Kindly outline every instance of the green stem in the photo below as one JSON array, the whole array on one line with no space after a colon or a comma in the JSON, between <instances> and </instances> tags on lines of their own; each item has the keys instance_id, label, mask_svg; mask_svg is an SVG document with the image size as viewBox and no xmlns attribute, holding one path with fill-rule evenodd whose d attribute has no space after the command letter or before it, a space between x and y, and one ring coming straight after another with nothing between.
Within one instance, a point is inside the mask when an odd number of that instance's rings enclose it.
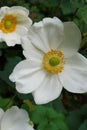
<instances>
[{"instance_id":1,"label":"green stem","mask_svg":"<svg viewBox=\"0 0 87 130\"><path fill-rule=\"evenodd\" d=\"M8 103L4 106L4 110L7 110L12 104L13 99L16 97L16 93L12 98L9 99Z\"/></svg>"}]
</instances>

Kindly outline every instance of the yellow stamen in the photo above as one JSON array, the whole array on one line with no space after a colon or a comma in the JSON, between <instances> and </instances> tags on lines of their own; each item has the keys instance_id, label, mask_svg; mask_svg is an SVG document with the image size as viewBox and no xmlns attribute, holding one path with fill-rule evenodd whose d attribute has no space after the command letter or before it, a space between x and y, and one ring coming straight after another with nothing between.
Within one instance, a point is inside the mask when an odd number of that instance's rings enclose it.
<instances>
[{"instance_id":1,"label":"yellow stamen","mask_svg":"<svg viewBox=\"0 0 87 130\"><path fill-rule=\"evenodd\" d=\"M1 29L1 22L0 24L0 31Z\"/></svg>"},{"instance_id":2,"label":"yellow stamen","mask_svg":"<svg viewBox=\"0 0 87 130\"><path fill-rule=\"evenodd\" d=\"M43 57L43 62L42 60L43 66L43 68L48 72L52 73L53 74L57 74L61 72L62 72L62 71L64 68L65 60L64 59L64 55L61 51L51 50L47 52Z\"/></svg>"},{"instance_id":3,"label":"yellow stamen","mask_svg":"<svg viewBox=\"0 0 87 130\"><path fill-rule=\"evenodd\" d=\"M15 16L8 14L10 15L5 15L4 18L2 18L0 25L0 31L1 29L3 33L9 33L13 32L16 28L16 23L17 25Z\"/></svg>"}]
</instances>

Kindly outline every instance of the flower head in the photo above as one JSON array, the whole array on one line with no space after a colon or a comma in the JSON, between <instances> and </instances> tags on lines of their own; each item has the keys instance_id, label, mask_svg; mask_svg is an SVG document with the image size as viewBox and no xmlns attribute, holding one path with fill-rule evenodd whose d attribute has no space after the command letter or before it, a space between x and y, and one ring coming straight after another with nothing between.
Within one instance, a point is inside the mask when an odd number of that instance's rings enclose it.
<instances>
[{"instance_id":1,"label":"flower head","mask_svg":"<svg viewBox=\"0 0 87 130\"><path fill-rule=\"evenodd\" d=\"M3 7L0 10L0 41L4 41L6 42L8 46L14 46L16 44L21 44L21 42L20 38L25 34L28 32L28 28L31 26L32 22L30 18L28 17L29 13L29 11L23 7L20 6L6 7L7 6Z\"/></svg>"},{"instance_id":2,"label":"flower head","mask_svg":"<svg viewBox=\"0 0 87 130\"><path fill-rule=\"evenodd\" d=\"M23 52L26 58L27 59L23 61L18 64L15 68L13 72L10 76L10 79L14 82L16 82L16 88L18 92L23 93L32 93L34 97L35 102L38 104L42 104L47 103L55 99L60 95L63 88L63 87L67 90L74 93L83 93L87 91L87 59L77 52L80 46L81 38L81 34L79 28L72 22L61 22L58 18L54 17L55 18L45 18L41 21L39 23L35 23L31 28L29 32L29 35L23 38L23 46L24 50Z\"/></svg>"},{"instance_id":3,"label":"flower head","mask_svg":"<svg viewBox=\"0 0 87 130\"><path fill-rule=\"evenodd\" d=\"M28 116L28 114L25 110L21 109L17 108L19 107L14 106L13 107L9 109L5 112L0 108L0 130L34 130L30 124L29 126L29 120L30 120Z\"/></svg>"}]
</instances>

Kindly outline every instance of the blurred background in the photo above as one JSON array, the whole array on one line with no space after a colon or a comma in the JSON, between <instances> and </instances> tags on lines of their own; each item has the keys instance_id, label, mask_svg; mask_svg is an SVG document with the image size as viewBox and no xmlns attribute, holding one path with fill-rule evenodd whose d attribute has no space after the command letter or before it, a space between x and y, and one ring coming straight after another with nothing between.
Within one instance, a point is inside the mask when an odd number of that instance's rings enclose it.
<instances>
[{"instance_id":1,"label":"blurred background","mask_svg":"<svg viewBox=\"0 0 87 130\"><path fill-rule=\"evenodd\" d=\"M61 96L57 99L45 105L39 106L35 105L33 98L31 94L25 94L27 95L17 93L15 89L15 84L13 83L9 80L9 76L16 64L20 62L20 61L24 59L24 57L22 53L22 49L20 45L16 45L13 47L8 47L5 42L1 42L0 45L0 107L4 109L5 110L13 105L16 105L27 110L30 114L32 120L34 124L35 129L38 130L87 130L87 93L83 94L76 94L70 93L65 90L63 90ZM78 51L87 58L87 0L6 0L4 1L0 0L0 7L5 6L10 6L8 7L15 6L22 6L30 10L29 18L30 16L33 21L33 22L37 22L41 20L45 17L53 17L55 16L59 18L64 22L67 21L71 21L75 22L80 29L82 34L82 41L80 47Z\"/></svg>"}]
</instances>

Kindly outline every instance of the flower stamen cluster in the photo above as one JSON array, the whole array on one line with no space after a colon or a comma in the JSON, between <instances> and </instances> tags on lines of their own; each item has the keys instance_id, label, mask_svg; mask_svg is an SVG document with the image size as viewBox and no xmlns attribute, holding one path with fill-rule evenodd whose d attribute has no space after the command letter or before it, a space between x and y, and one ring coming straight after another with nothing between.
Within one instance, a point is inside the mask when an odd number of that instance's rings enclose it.
<instances>
[{"instance_id":1,"label":"flower stamen cluster","mask_svg":"<svg viewBox=\"0 0 87 130\"><path fill-rule=\"evenodd\" d=\"M8 14L10 15L6 15L2 18L1 23L0 29L1 29L3 33L9 33L13 32L16 28L16 22L17 24L15 16Z\"/></svg>"},{"instance_id":2,"label":"flower stamen cluster","mask_svg":"<svg viewBox=\"0 0 87 130\"><path fill-rule=\"evenodd\" d=\"M57 74L61 72L62 72L62 71L64 67L65 60L64 59L64 55L61 51L51 50L47 52L43 57L43 62L42 60L43 66L43 68L48 72L52 73L53 74Z\"/></svg>"}]
</instances>

